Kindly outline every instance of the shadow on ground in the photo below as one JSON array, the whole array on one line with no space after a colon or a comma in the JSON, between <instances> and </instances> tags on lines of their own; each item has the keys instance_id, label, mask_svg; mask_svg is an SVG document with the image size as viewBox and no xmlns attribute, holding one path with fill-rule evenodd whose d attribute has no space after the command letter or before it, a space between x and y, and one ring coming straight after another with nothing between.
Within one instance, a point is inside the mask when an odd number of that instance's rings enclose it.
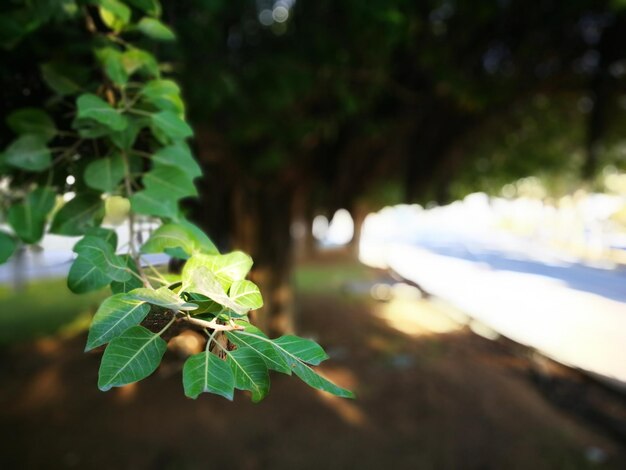
<instances>
[{"instance_id":1,"label":"shadow on ground","mask_svg":"<svg viewBox=\"0 0 626 470\"><path fill-rule=\"evenodd\" d=\"M216 396L203 396L195 401L184 398L179 376L183 361L170 357L157 374L137 385L102 393L96 387L99 354L83 354L84 337L67 340L47 339L3 351L0 375L0 468L71 468L204 469L208 468L275 469L382 469L460 469L624 468L626 461L618 443L550 405L527 378L527 361L503 346L460 328L446 333L402 332L378 313L379 305L364 294L347 293L339 289L323 293L298 293L299 333L316 337L328 350L332 359L321 369L329 378L356 391L359 399L346 402L312 390L294 378L273 374L271 394L262 404L254 405L240 392L233 403Z\"/></svg>"}]
</instances>

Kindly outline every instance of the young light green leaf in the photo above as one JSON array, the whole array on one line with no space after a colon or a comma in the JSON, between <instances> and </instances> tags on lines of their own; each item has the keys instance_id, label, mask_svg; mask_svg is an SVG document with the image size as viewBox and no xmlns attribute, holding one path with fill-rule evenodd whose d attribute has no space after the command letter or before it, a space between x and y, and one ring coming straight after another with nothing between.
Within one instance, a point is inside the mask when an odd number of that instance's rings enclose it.
<instances>
[{"instance_id":1,"label":"young light green leaf","mask_svg":"<svg viewBox=\"0 0 626 470\"><path fill-rule=\"evenodd\" d=\"M144 253L163 253L170 249L181 248L186 254L185 258L197 252L217 252L217 250L211 241L202 233L199 234L180 224L169 223L161 226L152 234L146 243L142 246L141 251Z\"/></svg>"},{"instance_id":2,"label":"young light green leaf","mask_svg":"<svg viewBox=\"0 0 626 470\"><path fill-rule=\"evenodd\" d=\"M5 263L15 251L17 245L15 240L8 234L4 232L0 231L0 264Z\"/></svg>"},{"instance_id":3,"label":"young light green leaf","mask_svg":"<svg viewBox=\"0 0 626 470\"><path fill-rule=\"evenodd\" d=\"M138 28L142 33L151 38L160 41L172 41L176 39L175 35L171 29L166 26L158 20L153 18L143 17L137 25Z\"/></svg>"},{"instance_id":4,"label":"young light green leaf","mask_svg":"<svg viewBox=\"0 0 626 470\"><path fill-rule=\"evenodd\" d=\"M183 283L182 291L200 294L222 305L238 314L246 313L249 309L238 304L229 298L222 286L213 272L204 266L197 266L193 265L189 269L187 266L193 257L187 263L183 269L182 277Z\"/></svg>"},{"instance_id":5,"label":"young light green leaf","mask_svg":"<svg viewBox=\"0 0 626 470\"><path fill-rule=\"evenodd\" d=\"M86 168L84 175L85 182L89 187L106 192L113 192L117 187L124 176L125 172L125 165L121 155L115 155L111 157L101 158L91 162Z\"/></svg>"},{"instance_id":6,"label":"young light green leaf","mask_svg":"<svg viewBox=\"0 0 626 470\"><path fill-rule=\"evenodd\" d=\"M104 353L99 371L98 387L103 391L107 391L113 387L120 386L135 382L147 377L155 371L159 364L167 347L167 343L157 335L140 326L132 326L110 342Z\"/></svg>"},{"instance_id":7,"label":"young light green leaf","mask_svg":"<svg viewBox=\"0 0 626 470\"><path fill-rule=\"evenodd\" d=\"M143 301L168 309L189 311L197 309L197 304L186 302L174 292L170 290L166 285L155 290L147 288L138 288L133 290L128 294L134 299Z\"/></svg>"},{"instance_id":8,"label":"young light green leaf","mask_svg":"<svg viewBox=\"0 0 626 470\"><path fill-rule=\"evenodd\" d=\"M38 108L21 108L8 115L6 121L9 128L18 134L32 134L40 136L47 142L56 135L57 131L53 120L46 112Z\"/></svg>"},{"instance_id":9,"label":"young light green leaf","mask_svg":"<svg viewBox=\"0 0 626 470\"><path fill-rule=\"evenodd\" d=\"M75 236L84 234L86 230L92 227L98 226L104 216L104 204L99 195L87 194L80 194L68 202L57 212L51 225L50 232L61 235Z\"/></svg>"},{"instance_id":10,"label":"young light green leaf","mask_svg":"<svg viewBox=\"0 0 626 470\"><path fill-rule=\"evenodd\" d=\"M33 134L23 134L13 141L5 151L4 156L4 162L9 165L17 168L29 171L38 172L45 170L52 164L52 160L50 151L46 146L46 137L41 135Z\"/></svg>"},{"instance_id":11,"label":"young light green leaf","mask_svg":"<svg viewBox=\"0 0 626 470\"><path fill-rule=\"evenodd\" d=\"M150 307L147 303L131 298L126 294L116 294L104 300L98 309L92 321L85 350L88 351L103 344L107 343L119 335L130 327L138 324L143 320L150 311Z\"/></svg>"},{"instance_id":12,"label":"young light green leaf","mask_svg":"<svg viewBox=\"0 0 626 470\"><path fill-rule=\"evenodd\" d=\"M183 368L183 383L186 396L195 399L202 393L206 392L221 395L229 400L233 399L235 384L235 378L232 369L225 361L220 359L215 355L208 351L190 356L186 361Z\"/></svg>"},{"instance_id":13,"label":"young light green leaf","mask_svg":"<svg viewBox=\"0 0 626 470\"><path fill-rule=\"evenodd\" d=\"M234 302L243 307L253 310L263 307L263 300L259 288L253 282L246 280L234 281L229 290L229 296Z\"/></svg>"},{"instance_id":14,"label":"young light green leaf","mask_svg":"<svg viewBox=\"0 0 626 470\"><path fill-rule=\"evenodd\" d=\"M8 221L21 240L28 244L36 243L42 238L45 226L47 216L54 206L55 200L55 193L48 188L40 187L29 193L23 202L13 205L8 212Z\"/></svg>"},{"instance_id":15,"label":"young light green leaf","mask_svg":"<svg viewBox=\"0 0 626 470\"><path fill-rule=\"evenodd\" d=\"M176 200L169 198L165 190L154 188L153 189L140 191L134 194L130 199L132 210L139 214L149 215L172 219L177 219L179 215L178 206Z\"/></svg>"},{"instance_id":16,"label":"young light green leaf","mask_svg":"<svg viewBox=\"0 0 626 470\"><path fill-rule=\"evenodd\" d=\"M204 266L214 273L224 290L228 290L234 281L245 279L253 264L252 258L243 252L235 251L230 253L222 255L209 255L200 253L196 254L189 259L183 270L183 278L186 269L189 272L200 266Z\"/></svg>"},{"instance_id":17,"label":"young light green leaf","mask_svg":"<svg viewBox=\"0 0 626 470\"><path fill-rule=\"evenodd\" d=\"M97 0L96 3L100 5L100 15L105 25L117 32L121 31L129 22L131 17L131 9L119 0Z\"/></svg>"},{"instance_id":18,"label":"young light green leaf","mask_svg":"<svg viewBox=\"0 0 626 470\"><path fill-rule=\"evenodd\" d=\"M175 112L165 110L167 111L161 111L152 115L152 129L156 137L163 143L168 143L172 141L185 139L192 136L193 132L190 126L180 117Z\"/></svg>"},{"instance_id":19,"label":"young light green leaf","mask_svg":"<svg viewBox=\"0 0 626 470\"><path fill-rule=\"evenodd\" d=\"M254 351L248 348L242 348L232 351L228 351L226 360L233 372L235 383L235 388L242 390L249 390L252 394L252 401L259 402L267 395L270 386L268 370L262 358Z\"/></svg>"},{"instance_id":20,"label":"young light green leaf","mask_svg":"<svg viewBox=\"0 0 626 470\"><path fill-rule=\"evenodd\" d=\"M201 175L202 171L200 167L193 157L189 148L184 142L177 142L175 144L161 148L153 155L152 160L157 167L161 166L174 167L180 168L190 178L195 178Z\"/></svg>"},{"instance_id":21,"label":"young light green leaf","mask_svg":"<svg viewBox=\"0 0 626 470\"><path fill-rule=\"evenodd\" d=\"M159 167L153 169L144 175L143 182L147 190L155 192L159 191L166 194L168 199L179 199L190 196L195 196L198 194L192 180L180 169L173 167Z\"/></svg>"},{"instance_id":22,"label":"young light green leaf","mask_svg":"<svg viewBox=\"0 0 626 470\"><path fill-rule=\"evenodd\" d=\"M77 98L77 117L80 119L91 119L115 131L120 131L126 128L128 124L126 118L106 102L97 96L92 94L83 94Z\"/></svg>"}]
</instances>

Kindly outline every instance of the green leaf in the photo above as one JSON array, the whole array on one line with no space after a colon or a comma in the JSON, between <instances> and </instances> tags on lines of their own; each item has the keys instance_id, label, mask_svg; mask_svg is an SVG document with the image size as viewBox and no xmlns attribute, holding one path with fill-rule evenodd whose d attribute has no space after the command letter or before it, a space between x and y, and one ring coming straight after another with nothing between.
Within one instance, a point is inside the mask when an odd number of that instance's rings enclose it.
<instances>
[{"instance_id":1,"label":"green leaf","mask_svg":"<svg viewBox=\"0 0 626 470\"><path fill-rule=\"evenodd\" d=\"M52 160L50 151L46 146L46 137L34 134L23 134L13 141L5 151L4 158L5 163L11 166L25 170L36 172L42 171L46 169L52 164Z\"/></svg>"},{"instance_id":2,"label":"green leaf","mask_svg":"<svg viewBox=\"0 0 626 470\"><path fill-rule=\"evenodd\" d=\"M77 98L77 117L80 119L91 119L101 124L114 131L120 131L126 128L128 124L126 118L106 102L97 96L92 94L83 94Z\"/></svg>"},{"instance_id":3,"label":"green leaf","mask_svg":"<svg viewBox=\"0 0 626 470\"><path fill-rule=\"evenodd\" d=\"M90 163L85 169L84 178L86 184L91 188L111 193L117 188L120 182L124 178L125 172L125 165L121 155L115 155L111 157L101 158Z\"/></svg>"},{"instance_id":4,"label":"green leaf","mask_svg":"<svg viewBox=\"0 0 626 470\"><path fill-rule=\"evenodd\" d=\"M220 359L209 351L194 355L188 358L185 363L183 369L183 383L186 396L195 399L202 393L206 392L221 395L229 400L233 399L235 383L235 378L231 367L224 361Z\"/></svg>"},{"instance_id":5,"label":"green leaf","mask_svg":"<svg viewBox=\"0 0 626 470\"><path fill-rule=\"evenodd\" d=\"M217 250L208 237L200 232L200 236L199 234L180 224L169 223L161 226L153 233L145 244L141 248L141 253L163 253L170 249L181 248L186 254L185 259L197 252L217 252Z\"/></svg>"},{"instance_id":6,"label":"green leaf","mask_svg":"<svg viewBox=\"0 0 626 470\"><path fill-rule=\"evenodd\" d=\"M188 269L186 264L183 270L182 276L183 282L182 290L186 292L200 294L222 305L238 314L245 314L249 309L241 306L230 299L214 273L204 266L193 266ZM188 265L193 257L187 263Z\"/></svg>"},{"instance_id":7,"label":"green leaf","mask_svg":"<svg viewBox=\"0 0 626 470\"><path fill-rule=\"evenodd\" d=\"M138 22L137 26L140 31L147 36L153 39L161 41L173 41L176 37L172 30L166 26L158 20L153 18L144 17Z\"/></svg>"},{"instance_id":8,"label":"green leaf","mask_svg":"<svg viewBox=\"0 0 626 470\"><path fill-rule=\"evenodd\" d=\"M198 305L198 309L194 311L194 315L205 313L217 314L223 311L223 306L204 296L200 294L188 293L189 300Z\"/></svg>"},{"instance_id":9,"label":"green leaf","mask_svg":"<svg viewBox=\"0 0 626 470\"><path fill-rule=\"evenodd\" d=\"M40 136L47 142L55 136L57 132L54 122L50 116L43 110L36 108L22 108L10 113L6 119L8 127L17 134L32 134Z\"/></svg>"},{"instance_id":10,"label":"green leaf","mask_svg":"<svg viewBox=\"0 0 626 470\"><path fill-rule=\"evenodd\" d=\"M81 119L77 118L72 121L72 128L76 130L81 138L86 139L97 139L102 137L109 136L112 132L110 128L98 122L91 119Z\"/></svg>"},{"instance_id":11,"label":"green leaf","mask_svg":"<svg viewBox=\"0 0 626 470\"><path fill-rule=\"evenodd\" d=\"M183 142L178 142L173 145L167 146L160 149L152 156L152 160L158 168L160 166L176 167L182 170L190 178L194 178L202 175L202 171L200 167L193 157L187 145Z\"/></svg>"},{"instance_id":12,"label":"green leaf","mask_svg":"<svg viewBox=\"0 0 626 470\"><path fill-rule=\"evenodd\" d=\"M129 76L138 72L142 72L152 77L159 77L159 72L158 63L154 56L148 52L137 48L131 48L122 54L122 63L125 70Z\"/></svg>"},{"instance_id":13,"label":"green leaf","mask_svg":"<svg viewBox=\"0 0 626 470\"><path fill-rule=\"evenodd\" d=\"M111 243L102 238L92 235L83 237L74 247L74 251L79 255L72 265L68 277L68 286L74 293L83 293L93 291L101 288L109 284L113 279L121 282L129 280L131 275L126 269L125 261L120 257L116 255Z\"/></svg>"},{"instance_id":14,"label":"green leaf","mask_svg":"<svg viewBox=\"0 0 626 470\"><path fill-rule=\"evenodd\" d=\"M173 167L157 167L145 174L143 178L143 183L147 191L163 193L162 199L179 199L190 196L195 196L198 194L191 178L180 169Z\"/></svg>"},{"instance_id":15,"label":"green leaf","mask_svg":"<svg viewBox=\"0 0 626 470\"><path fill-rule=\"evenodd\" d=\"M242 390L248 390L252 392L252 400L257 403L264 398L268 393L270 384L268 371L264 361L257 353L247 347L233 351L227 351L227 362L232 369L235 381L235 388Z\"/></svg>"},{"instance_id":16,"label":"green leaf","mask_svg":"<svg viewBox=\"0 0 626 470\"><path fill-rule=\"evenodd\" d=\"M14 252L17 245L15 240L8 234L4 232L0 231L0 264L5 263L11 256Z\"/></svg>"},{"instance_id":17,"label":"green leaf","mask_svg":"<svg viewBox=\"0 0 626 470\"><path fill-rule=\"evenodd\" d=\"M8 212L8 220L15 232L22 241L29 244L36 243L42 238L44 232L47 215L53 209L55 201L55 193L48 188L40 187L29 193L23 202L13 205Z\"/></svg>"},{"instance_id":18,"label":"green leaf","mask_svg":"<svg viewBox=\"0 0 626 470\"><path fill-rule=\"evenodd\" d=\"M135 289L143 286L143 283L135 276L131 275L131 277L126 281L119 282L115 281L111 282L111 290L114 294L121 293L127 293ZM130 255L123 255L120 257L124 260L126 267L139 276L139 273L136 264Z\"/></svg>"},{"instance_id":19,"label":"green leaf","mask_svg":"<svg viewBox=\"0 0 626 470\"><path fill-rule=\"evenodd\" d=\"M244 336L239 334L235 331L226 333L228 339L240 349L249 349L255 352L265 363L268 368L286 374L291 375L291 369L283 355L280 351L275 348L273 342L260 330L250 324L246 324L246 330L253 334ZM245 322L237 322L242 325Z\"/></svg>"},{"instance_id":20,"label":"green leaf","mask_svg":"<svg viewBox=\"0 0 626 470\"><path fill-rule=\"evenodd\" d=\"M153 16L157 17L161 15L161 6L158 0L127 0L127 4L128 3L145 12Z\"/></svg>"},{"instance_id":21,"label":"green leaf","mask_svg":"<svg viewBox=\"0 0 626 470\"><path fill-rule=\"evenodd\" d=\"M128 75L122 63L122 53L118 50L112 47L105 47L95 51L96 56L104 68L104 71L111 81L117 85L125 85L128 80Z\"/></svg>"},{"instance_id":22,"label":"green leaf","mask_svg":"<svg viewBox=\"0 0 626 470\"><path fill-rule=\"evenodd\" d=\"M298 361L297 361L292 364L293 372L308 385L316 389L327 392L333 395L344 398L355 398L354 393L338 386L321 376L308 366Z\"/></svg>"},{"instance_id":23,"label":"green leaf","mask_svg":"<svg viewBox=\"0 0 626 470\"><path fill-rule=\"evenodd\" d=\"M93 264L112 280L121 282L129 280L131 274L127 271L125 262L120 256L116 255L111 245L101 238L87 235L78 242L77 242L73 249L80 257L90 260Z\"/></svg>"},{"instance_id":24,"label":"green leaf","mask_svg":"<svg viewBox=\"0 0 626 470\"><path fill-rule=\"evenodd\" d=\"M180 95L180 88L174 81L166 79L157 79L147 83L141 91L141 94L145 102L151 104L161 110L170 110L182 116L184 112L184 104Z\"/></svg>"},{"instance_id":25,"label":"green leaf","mask_svg":"<svg viewBox=\"0 0 626 470\"><path fill-rule=\"evenodd\" d=\"M272 341L281 348L288 353L309 364L318 365L325 360L328 359L328 356L321 346L314 341L309 339L303 338L293 335L286 335Z\"/></svg>"},{"instance_id":26,"label":"green leaf","mask_svg":"<svg viewBox=\"0 0 626 470\"><path fill-rule=\"evenodd\" d=\"M72 292L79 294L95 291L107 286L111 281L110 277L105 274L90 258L79 256L73 263L68 274L67 285Z\"/></svg>"},{"instance_id":27,"label":"green leaf","mask_svg":"<svg viewBox=\"0 0 626 470\"><path fill-rule=\"evenodd\" d=\"M156 137L163 143L168 143L172 141L185 139L193 135L193 131L189 125L180 117L174 112L165 110L151 115L152 123L151 127Z\"/></svg>"},{"instance_id":28,"label":"green leaf","mask_svg":"<svg viewBox=\"0 0 626 470\"><path fill-rule=\"evenodd\" d=\"M160 363L167 347L166 342L157 335L140 326L133 326L110 342L104 353L99 371L98 387L105 392L113 387L121 386L141 380L154 372Z\"/></svg>"},{"instance_id":29,"label":"green leaf","mask_svg":"<svg viewBox=\"0 0 626 470\"><path fill-rule=\"evenodd\" d=\"M129 22L131 17L131 9L119 0L96 0L96 2L100 7L100 15L105 25L117 32L121 31Z\"/></svg>"},{"instance_id":30,"label":"green leaf","mask_svg":"<svg viewBox=\"0 0 626 470\"><path fill-rule=\"evenodd\" d=\"M41 68L42 76L47 85L58 94L62 96L70 95L78 93L81 91L81 87L78 82L68 77L67 73L73 71L68 69L67 65L51 62L42 65Z\"/></svg>"},{"instance_id":31,"label":"green leaf","mask_svg":"<svg viewBox=\"0 0 626 470\"><path fill-rule=\"evenodd\" d=\"M247 325L246 330L229 332L228 337L232 337L266 342L274 348L276 352L280 354L290 368L299 378L312 387L332 394L344 398L354 398L353 392L342 388L334 384L318 374L305 363L307 359L312 363L318 363L326 358L325 352L320 353L320 349L312 348L308 341L298 337L298 341L294 341L292 336L287 336L282 342L278 340L273 341L261 335L251 332ZM301 353L303 358L298 357L295 352ZM274 364L268 363L269 368Z\"/></svg>"},{"instance_id":32,"label":"green leaf","mask_svg":"<svg viewBox=\"0 0 626 470\"><path fill-rule=\"evenodd\" d=\"M133 146L141 129L147 125L147 121L146 118L140 117L135 117L127 116L127 127L123 130L109 133L109 137L113 144L120 149L125 150L130 150Z\"/></svg>"},{"instance_id":33,"label":"green leaf","mask_svg":"<svg viewBox=\"0 0 626 470\"><path fill-rule=\"evenodd\" d=\"M94 227L99 225L104 215L104 203L98 195L84 194L80 194L63 206L57 213L51 225L50 232L55 234L72 236L83 235L89 227Z\"/></svg>"},{"instance_id":34,"label":"green leaf","mask_svg":"<svg viewBox=\"0 0 626 470\"><path fill-rule=\"evenodd\" d=\"M219 255L195 254L186 264L183 270L183 279L185 270L191 271L200 266L204 266L214 273L224 290L228 290L234 281L245 279L253 264L252 258L246 254L240 251L235 251L227 254Z\"/></svg>"},{"instance_id":35,"label":"green leaf","mask_svg":"<svg viewBox=\"0 0 626 470\"><path fill-rule=\"evenodd\" d=\"M93 227L89 228L85 231L85 235L94 236L102 239L110 245L114 251L117 249L117 245L118 239L117 234L114 230L108 229L101 227Z\"/></svg>"},{"instance_id":36,"label":"green leaf","mask_svg":"<svg viewBox=\"0 0 626 470\"><path fill-rule=\"evenodd\" d=\"M135 213L173 219L178 218L179 212L176 200L167 198L166 191L158 189L140 191L134 194L130 199L132 209Z\"/></svg>"},{"instance_id":37,"label":"green leaf","mask_svg":"<svg viewBox=\"0 0 626 470\"><path fill-rule=\"evenodd\" d=\"M253 310L263 307L263 300L259 289L253 282L246 280L234 281L229 290L229 297L237 304L248 309Z\"/></svg>"},{"instance_id":38,"label":"green leaf","mask_svg":"<svg viewBox=\"0 0 626 470\"><path fill-rule=\"evenodd\" d=\"M126 294L116 294L104 300L98 309L92 321L85 350L88 351L103 344L107 343L119 335L130 327L138 324L146 317L150 310L150 306L147 303L131 298Z\"/></svg>"},{"instance_id":39,"label":"green leaf","mask_svg":"<svg viewBox=\"0 0 626 470\"><path fill-rule=\"evenodd\" d=\"M187 303L180 297L166 286L160 288L155 290L147 288L137 288L130 292L132 298L150 303L150 304L173 310L182 310L189 311L197 309L197 305L193 303Z\"/></svg>"}]
</instances>

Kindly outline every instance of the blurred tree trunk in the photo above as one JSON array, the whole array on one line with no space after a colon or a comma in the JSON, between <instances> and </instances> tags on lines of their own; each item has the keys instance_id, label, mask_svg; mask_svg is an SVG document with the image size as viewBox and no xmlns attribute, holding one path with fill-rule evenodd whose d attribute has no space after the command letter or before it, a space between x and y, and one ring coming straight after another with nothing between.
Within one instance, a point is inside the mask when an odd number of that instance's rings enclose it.
<instances>
[{"instance_id":1,"label":"blurred tree trunk","mask_svg":"<svg viewBox=\"0 0 626 470\"><path fill-rule=\"evenodd\" d=\"M586 152L585 159L582 169L582 177L587 180L591 180L597 172L601 153L601 143L607 128L607 119L613 93L614 81L610 72L611 65L621 56L624 30L626 26L626 16L622 14L617 16L607 28L603 31L597 48L598 56L598 61L589 84L589 90L592 106L588 114L585 147Z\"/></svg>"},{"instance_id":2,"label":"blurred tree trunk","mask_svg":"<svg viewBox=\"0 0 626 470\"><path fill-rule=\"evenodd\" d=\"M350 215L353 217L354 231L352 239L350 243L350 247L352 252L354 256L358 259L359 253L359 249L363 224L366 217L370 211L367 205L364 203L356 202Z\"/></svg>"},{"instance_id":3,"label":"blurred tree trunk","mask_svg":"<svg viewBox=\"0 0 626 470\"><path fill-rule=\"evenodd\" d=\"M294 260L305 260L313 256L316 250L316 242L312 233L312 226L314 215L314 207L311 200L309 188L298 188L295 192L293 203L293 220L292 231Z\"/></svg>"},{"instance_id":4,"label":"blurred tree trunk","mask_svg":"<svg viewBox=\"0 0 626 470\"><path fill-rule=\"evenodd\" d=\"M250 255L255 261L249 278L258 285L263 295L264 307L251 315L252 320L269 334L280 334L293 330L293 307L291 281L293 262L293 244L290 228L297 205L308 207L308 192L297 194L296 187L302 190L301 182L287 179L263 180L248 177L228 157L228 150L221 147L219 139L209 131L197 133L199 160L203 166L204 176L202 184L197 186L200 194L197 201L190 201L189 206L192 210L192 217L201 228L206 231L222 252L241 250Z\"/></svg>"},{"instance_id":5,"label":"blurred tree trunk","mask_svg":"<svg viewBox=\"0 0 626 470\"><path fill-rule=\"evenodd\" d=\"M292 218L292 205L294 192L287 188L269 184L265 186L252 189L236 186L234 190L233 207L233 216L234 220L232 246L236 249L241 249L253 257L255 264L250 278L259 285L264 299L264 307L255 313L253 319L262 329L271 334L278 334L291 331L293 327L293 298L291 286L291 275L293 263L292 249L293 245L290 231Z\"/></svg>"}]
</instances>

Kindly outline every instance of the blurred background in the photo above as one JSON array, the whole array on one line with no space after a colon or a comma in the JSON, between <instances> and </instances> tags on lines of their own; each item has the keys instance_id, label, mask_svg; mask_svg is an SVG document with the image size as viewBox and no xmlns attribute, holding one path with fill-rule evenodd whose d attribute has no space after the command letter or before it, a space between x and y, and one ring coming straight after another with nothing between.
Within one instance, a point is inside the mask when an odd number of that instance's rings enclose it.
<instances>
[{"instance_id":1,"label":"blurred background","mask_svg":"<svg viewBox=\"0 0 626 470\"><path fill-rule=\"evenodd\" d=\"M285 376L273 376L270 397L256 405L240 393L233 404L215 395L186 400L179 380L183 359L198 346L195 336L174 338L161 368L148 380L102 394L96 387L99 353L83 354L87 326L105 292L77 296L66 290L64 277L72 261L72 239L50 235L0 267L0 467L5 468L274 469L290 468L532 469L626 468L626 1L412 0L181 0L163 3L164 21L176 30L178 41L157 50L182 88L195 137L192 145L206 176L196 182L201 197L185 202L188 213L224 251L241 248L255 259L253 278L261 287L266 304L260 323L274 334L290 331L319 340L332 358L319 369L330 379L357 392L355 402L332 397ZM22 55L0 51L0 105L3 111L30 104L44 93L36 62L51 53L24 44ZM157 226L146 219L140 229L146 235ZM0 129L3 145L9 130ZM67 176L67 193L75 181Z\"/></svg>"}]
</instances>

